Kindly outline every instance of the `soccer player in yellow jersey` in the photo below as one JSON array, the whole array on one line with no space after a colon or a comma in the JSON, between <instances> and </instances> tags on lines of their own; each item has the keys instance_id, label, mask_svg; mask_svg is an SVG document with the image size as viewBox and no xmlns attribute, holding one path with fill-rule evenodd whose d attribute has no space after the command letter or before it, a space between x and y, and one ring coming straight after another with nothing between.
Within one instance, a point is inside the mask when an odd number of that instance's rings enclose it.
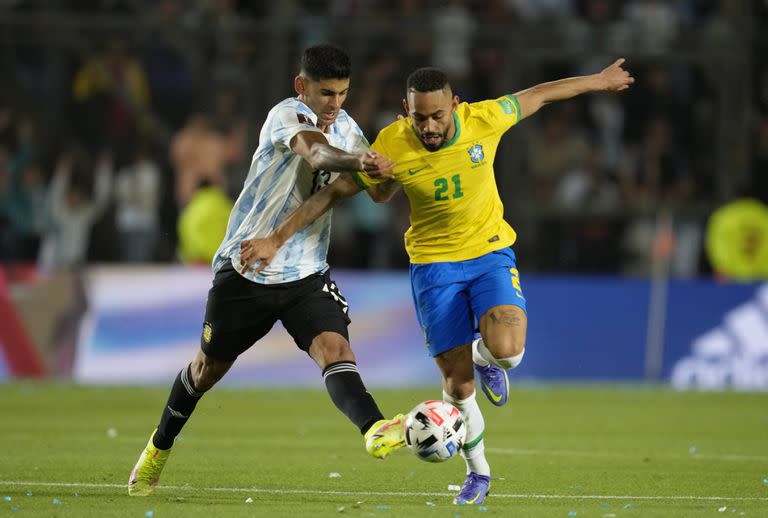
<instances>
[{"instance_id":1,"label":"soccer player in yellow jersey","mask_svg":"<svg viewBox=\"0 0 768 518\"><path fill-rule=\"evenodd\" d=\"M527 311L513 249L516 233L503 218L503 208L494 179L493 161L501 138L506 131L550 102L568 99L587 92L624 91L635 81L622 67L622 58L599 73L540 84L512 95L474 103L463 103L453 94L446 75L436 68L421 68L409 75L404 106L408 116L382 129L371 148L395 161L394 180L374 179L363 173L357 174L357 187L342 177L307 200L270 238L242 243L243 262L252 264L260 259L264 267L289 235L321 214L340 199L377 184L376 201L387 201L401 186L409 200L411 226L405 234L405 245L411 261L410 272L416 314L426 336L427 346L443 377L443 399L460 409L468 428L462 453L467 465L467 478L454 503L459 504L482 504L490 486L490 468L484 454L484 419L475 398L474 368L487 399L499 406L506 402L510 388L506 371L519 365L524 355L527 323Z\"/></svg>"}]
</instances>

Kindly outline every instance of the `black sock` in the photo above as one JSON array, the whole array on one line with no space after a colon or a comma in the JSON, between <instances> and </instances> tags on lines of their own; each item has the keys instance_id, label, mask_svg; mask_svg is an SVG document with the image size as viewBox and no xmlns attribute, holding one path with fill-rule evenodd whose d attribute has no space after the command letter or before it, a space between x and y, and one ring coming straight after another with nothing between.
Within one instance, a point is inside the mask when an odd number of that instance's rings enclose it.
<instances>
[{"instance_id":1,"label":"black sock","mask_svg":"<svg viewBox=\"0 0 768 518\"><path fill-rule=\"evenodd\" d=\"M160 423L153 439L154 446L164 450L169 449L173 444L174 440L191 415L204 392L197 391L193 383L190 368L190 365L181 370L173 385L167 402L162 414Z\"/></svg>"},{"instance_id":2,"label":"black sock","mask_svg":"<svg viewBox=\"0 0 768 518\"><path fill-rule=\"evenodd\" d=\"M384 418L372 396L366 390L355 363L350 361L343 361L329 364L323 371L323 377L329 394L336 407L350 419L360 430L363 434L377 421Z\"/></svg>"}]
</instances>

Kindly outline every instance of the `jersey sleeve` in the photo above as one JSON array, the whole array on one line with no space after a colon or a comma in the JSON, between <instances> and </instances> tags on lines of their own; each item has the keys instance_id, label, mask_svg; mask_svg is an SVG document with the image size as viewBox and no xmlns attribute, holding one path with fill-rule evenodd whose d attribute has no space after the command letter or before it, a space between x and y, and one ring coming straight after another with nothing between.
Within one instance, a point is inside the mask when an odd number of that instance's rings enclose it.
<instances>
[{"instance_id":1,"label":"jersey sleeve","mask_svg":"<svg viewBox=\"0 0 768 518\"><path fill-rule=\"evenodd\" d=\"M371 147L362 130L353 118L347 115L348 119L348 123L345 132L345 140L351 143L347 151L353 153L361 153L368 152L371 148Z\"/></svg>"},{"instance_id":2,"label":"jersey sleeve","mask_svg":"<svg viewBox=\"0 0 768 518\"><path fill-rule=\"evenodd\" d=\"M298 104L286 105L279 108L275 115L271 125L270 138L274 145L281 144L287 148L290 148L290 143L294 136L303 131L314 131L322 134L322 131L315 126L313 113L306 105L299 103Z\"/></svg>"},{"instance_id":3,"label":"jersey sleeve","mask_svg":"<svg viewBox=\"0 0 768 518\"><path fill-rule=\"evenodd\" d=\"M508 94L496 99L488 100L477 103L481 109L487 121L493 126L501 132L505 132L520 121L520 107L518 101L513 94Z\"/></svg>"}]
</instances>

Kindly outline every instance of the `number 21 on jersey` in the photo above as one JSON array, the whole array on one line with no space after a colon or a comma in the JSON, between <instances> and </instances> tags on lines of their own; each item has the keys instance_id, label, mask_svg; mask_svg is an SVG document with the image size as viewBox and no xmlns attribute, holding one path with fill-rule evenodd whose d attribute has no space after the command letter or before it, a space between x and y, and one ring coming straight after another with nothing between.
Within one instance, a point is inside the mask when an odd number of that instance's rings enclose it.
<instances>
[{"instance_id":1,"label":"number 21 on jersey","mask_svg":"<svg viewBox=\"0 0 768 518\"><path fill-rule=\"evenodd\" d=\"M455 174L450 179L444 178L439 178L435 180L434 185L436 189L434 196L435 201L445 201L449 200L449 196L455 199L460 198L464 195L461 189L460 174Z\"/></svg>"}]
</instances>

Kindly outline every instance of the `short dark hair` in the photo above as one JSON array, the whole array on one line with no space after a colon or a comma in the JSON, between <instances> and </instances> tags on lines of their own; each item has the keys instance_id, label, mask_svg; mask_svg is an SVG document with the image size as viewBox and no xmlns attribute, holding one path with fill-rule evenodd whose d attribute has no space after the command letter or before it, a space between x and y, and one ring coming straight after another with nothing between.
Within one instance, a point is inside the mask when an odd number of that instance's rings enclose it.
<instances>
[{"instance_id":1,"label":"short dark hair","mask_svg":"<svg viewBox=\"0 0 768 518\"><path fill-rule=\"evenodd\" d=\"M348 54L336 46L329 44L320 44L307 48L304 52L301 59L301 74L306 76L313 80L334 79L346 79L350 77L351 69L351 61Z\"/></svg>"},{"instance_id":2,"label":"short dark hair","mask_svg":"<svg viewBox=\"0 0 768 518\"><path fill-rule=\"evenodd\" d=\"M409 75L407 81L407 90L414 92L429 92L441 90L447 87L450 87L447 76L442 70L432 67L424 67L416 70Z\"/></svg>"}]
</instances>

